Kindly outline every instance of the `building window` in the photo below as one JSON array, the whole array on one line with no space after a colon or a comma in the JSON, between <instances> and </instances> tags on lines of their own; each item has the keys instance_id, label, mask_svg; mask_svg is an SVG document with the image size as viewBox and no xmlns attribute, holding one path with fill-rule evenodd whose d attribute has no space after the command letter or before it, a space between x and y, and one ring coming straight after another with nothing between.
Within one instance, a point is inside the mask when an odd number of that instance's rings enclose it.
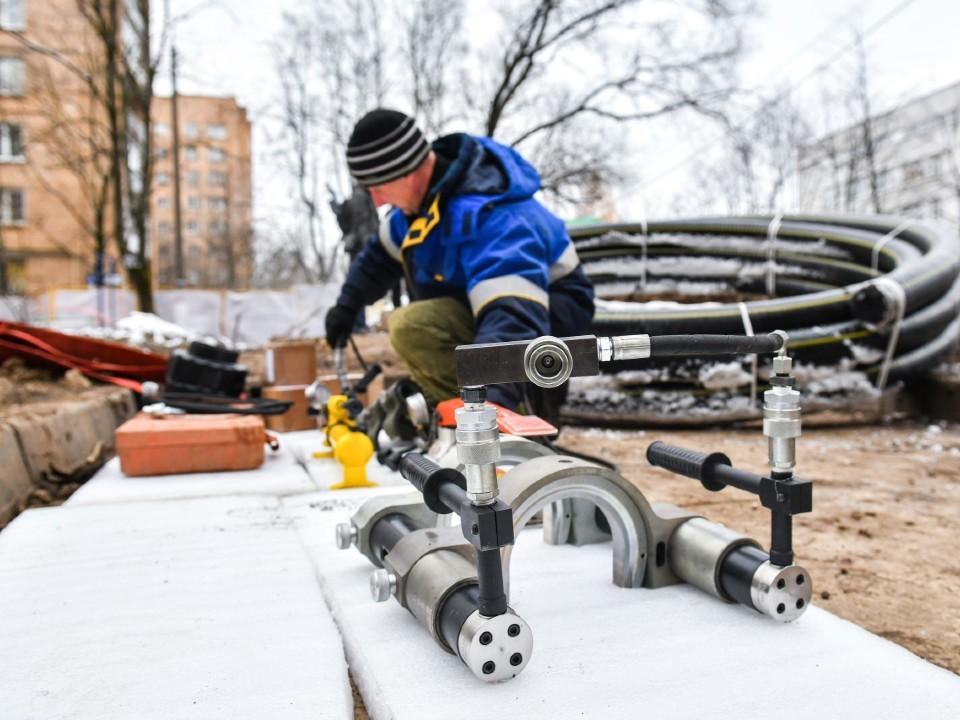
<instances>
[{"instance_id":1,"label":"building window","mask_svg":"<svg viewBox=\"0 0 960 720\"><path fill-rule=\"evenodd\" d=\"M228 205L227 197L210 197L208 200L209 210L213 212L226 212Z\"/></svg>"},{"instance_id":2,"label":"building window","mask_svg":"<svg viewBox=\"0 0 960 720\"><path fill-rule=\"evenodd\" d=\"M5 162L18 161L22 162L24 160L22 139L22 128L20 124L6 123L0 123L0 160Z\"/></svg>"},{"instance_id":3,"label":"building window","mask_svg":"<svg viewBox=\"0 0 960 720\"><path fill-rule=\"evenodd\" d=\"M199 246L195 245L190 245L188 248L188 256L195 258L200 256L201 250ZM193 282L196 283L196 279L194 279Z\"/></svg>"},{"instance_id":4,"label":"building window","mask_svg":"<svg viewBox=\"0 0 960 720\"><path fill-rule=\"evenodd\" d=\"M206 128L206 134L208 139L219 140L223 140L227 139L227 130L225 125L216 123L214 124L208 124Z\"/></svg>"},{"instance_id":5,"label":"building window","mask_svg":"<svg viewBox=\"0 0 960 720\"><path fill-rule=\"evenodd\" d=\"M0 28L13 31L21 31L26 29L24 5L24 0L0 0Z\"/></svg>"},{"instance_id":6,"label":"building window","mask_svg":"<svg viewBox=\"0 0 960 720\"><path fill-rule=\"evenodd\" d=\"M25 191L21 188L12 188L0 187L0 225L19 225L24 223L25 219Z\"/></svg>"},{"instance_id":7,"label":"building window","mask_svg":"<svg viewBox=\"0 0 960 720\"><path fill-rule=\"evenodd\" d=\"M187 171L185 174L185 182L188 186L195 187L199 186L200 181L199 177L199 173L196 171Z\"/></svg>"},{"instance_id":8,"label":"building window","mask_svg":"<svg viewBox=\"0 0 960 720\"><path fill-rule=\"evenodd\" d=\"M227 225L225 220L220 219L216 219L209 222L208 228L210 234L225 234L227 230Z\"/></svg>"},{"instance_id":9,"label":"building window","mask_svg":"<svg viewBox=\"0 0 960 720\"><path fill-rule=\"evenodd\" d=\"M198 152L196 146L186 146L184 150L184 155L186 160L191 161L197 160Z\"/></svg>"},{"instance_id":10,"label":"building window","mask_svg":"<svg viewBox=\"0 0 960 720\"><path fill-rule=\"evenodd\" d=\"M170 234L171 230L171 226L169 222L165 221L159 222L157 227L158 233L162 235L166 235Z\"/></svg>"},{"instance_id":11,"label":"building window","mask_svg":"<svg viewBox=\"0 0 960 720\"><path fill-rule=\"evenodd\" d=\"M168 185L170 181L169 173L165 172L156 172L156 181L158 185Z\"/></svg>"},{"instance_id":12,"label":"building window","mask_svg":"<svg viewBox=\"0 0 960 720\"><path fill-rule=\"evenodd\" d=\"M200 231L199 221L193 220L189 220L186 225L186 233L190 235L198 235Z\"/></svg>"},{"instance_id":13,"label":"building window","mask_svg":"<svg viewBox=\"0 0 960 720\"><path fill-rule=\"evenodd\" d=\"M185 127L185 137L189 139L194 139L199 137L199 129L197 124L192 122L188 122Z\"/></svg>"},{"instance_id":14,"label":"building window","mask_svg":"<svg viewBox=\"0 0 960 720\"><path fill-rule=\"evenodd\" d=\"M158 136L169 136L170 132L170 128L167 124L158 122L154 124L154 134Z\"/></svg>"},{"instance_id":15,"label":"building window","mask_svg":"<svg viewBox=\"0 0 960 720\"><path fill-rule=\"evenodd\" d=\"M23 59L12 57L0 57L0 96L21 96L24 94L25 82L25 67Z\"/></svg>"},{"instance_id":16,"label":"building window","mask_svg":"<svg viewBox=\"0 0 960 720\"><path fill-rule=\"evenodd\" d=\"M187 205L188 209L195 210L200 209L201 205L201 200L199 196L189 196L187 199Z\"/></svg>"},{"instance_id":17,"label":"building window","mask_svg":"<svg viewBox=\"0 0 960 720\"><path fill-rule=\"evenodd\" d=\"M223 187L227 185L227 177L226 173L217 171L211 171L208 175L208 184L211 186Z\"/></svg>"},{"instance_id":18,"label":"building window","mask_svg":"<svg viewBox=\"0 0 960 720\"><path fill-rule=\"evenodd\" d=\"M208 161L218 163L225 162L226 158L226 153L224 149L220 148L208 148Z\"/></svg>"},{"instance_id":19,"label":"building window","mask_svg":"<svg viewBox=\"0 0 960 720\"><path fill-rule=\"evenodd\" d=\"M159 197L157 200L157 209L166 209L170 207L170 199L167 197Z\"/></svg>"},{"instance_id":20,"label":"building window","mask_svg":"<svg viewBox=\"0 0 960 720\"><path fill-rule=\"evenodd\" d=\"M166 159L169 154L168 148L162 147L157 149L156 154L156 159Z\"/></svg>"}]
</instances>

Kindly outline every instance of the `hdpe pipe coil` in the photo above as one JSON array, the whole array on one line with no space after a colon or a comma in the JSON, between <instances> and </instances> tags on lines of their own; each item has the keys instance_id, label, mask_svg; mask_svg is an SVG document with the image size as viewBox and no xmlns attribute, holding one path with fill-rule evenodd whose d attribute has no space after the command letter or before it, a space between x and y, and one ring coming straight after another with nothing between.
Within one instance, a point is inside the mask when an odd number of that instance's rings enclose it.
<instances>
[{"instance_id":1,"label":"hdpe pipe coil","mask_svg":"<svg viewBox=\"0 0 960 720\"><path fill-rule=\"evenodd\" d=\"M745 334L745 317L753 335L784 329L790 336L789 354L797 360L799 376L805 368L833 368L861 374L868 382L905 380L929 371L952 353L960 334L960 241L954 232L899 217L786 215L695 219L575 227L570 230L586 272L596 286L598 302L592 330L598 337L626 335ZM627 385L642 389L712 398L715 405L750 390L724 388L719 394L703 377L706 360L654 358L608 363L603 372L627 378ZM573 387L570 403L575 412L577 405L603 394L602 383L586 394ZM745 371L743 386L748 387L751 372Z\"/></svg>"}]
</instances>

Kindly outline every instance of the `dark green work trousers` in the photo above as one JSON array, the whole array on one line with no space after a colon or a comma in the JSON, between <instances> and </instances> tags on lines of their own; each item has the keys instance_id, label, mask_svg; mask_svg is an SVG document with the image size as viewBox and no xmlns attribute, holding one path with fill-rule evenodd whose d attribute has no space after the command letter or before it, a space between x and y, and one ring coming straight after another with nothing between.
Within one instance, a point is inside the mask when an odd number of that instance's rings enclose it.
<instances>
[{"instance_id":1,"label":"dark green work trousers","mask_svg":"<svg viewBox=\"0 0 960 720\"><path fill-rule=\"evenodd\" d=\"M470 309L455 298L446 297L412 302L391 312L389 323L389 332L392 345L405 362L412 378L421 388L428 403L434 406L440 401L458 396L458 389L454 351L457 345L473 343L476 333L475 321Z\"/></svg>"}]
</instances>

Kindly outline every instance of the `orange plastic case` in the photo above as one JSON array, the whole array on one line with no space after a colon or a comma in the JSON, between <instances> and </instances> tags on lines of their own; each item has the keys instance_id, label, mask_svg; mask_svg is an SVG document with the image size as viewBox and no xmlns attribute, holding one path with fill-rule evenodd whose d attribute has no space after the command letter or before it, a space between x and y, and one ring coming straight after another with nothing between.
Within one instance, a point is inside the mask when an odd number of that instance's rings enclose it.
<instances>
[{"instance_id":1,"label":"orange plastic case","mask_svg":"<svg viewBox=\"0 0 960 720\"><path fill-rule=\"evenodd\" d=\"M116 429L116 446L122 472L131 476L159 475L256 469L264 462L265 427L261 416L224 414L210 415L178 415L156 416L140 413Z\"/></svg>"}]
</instances>

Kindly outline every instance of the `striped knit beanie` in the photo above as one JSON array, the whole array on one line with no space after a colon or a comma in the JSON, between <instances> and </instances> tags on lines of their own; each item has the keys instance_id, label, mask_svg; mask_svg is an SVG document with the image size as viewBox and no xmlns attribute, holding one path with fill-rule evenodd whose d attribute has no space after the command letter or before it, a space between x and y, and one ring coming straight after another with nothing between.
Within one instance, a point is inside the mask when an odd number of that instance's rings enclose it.
<instances>
[{"instance_id":1,"label":"striped knit beanie","mask_svg":"<svg viewBox=\"0 0 960 720\"><path fill-rule=\"evenodd\" d=\"M426 158L430 148L423 134L415 124L413 119L398 111L379 108L368 113L358 121L349 139L346 156L350 174L361 185L367 187L384 184L400 178L416 169Z\"/></svg>"}]
</instances>

